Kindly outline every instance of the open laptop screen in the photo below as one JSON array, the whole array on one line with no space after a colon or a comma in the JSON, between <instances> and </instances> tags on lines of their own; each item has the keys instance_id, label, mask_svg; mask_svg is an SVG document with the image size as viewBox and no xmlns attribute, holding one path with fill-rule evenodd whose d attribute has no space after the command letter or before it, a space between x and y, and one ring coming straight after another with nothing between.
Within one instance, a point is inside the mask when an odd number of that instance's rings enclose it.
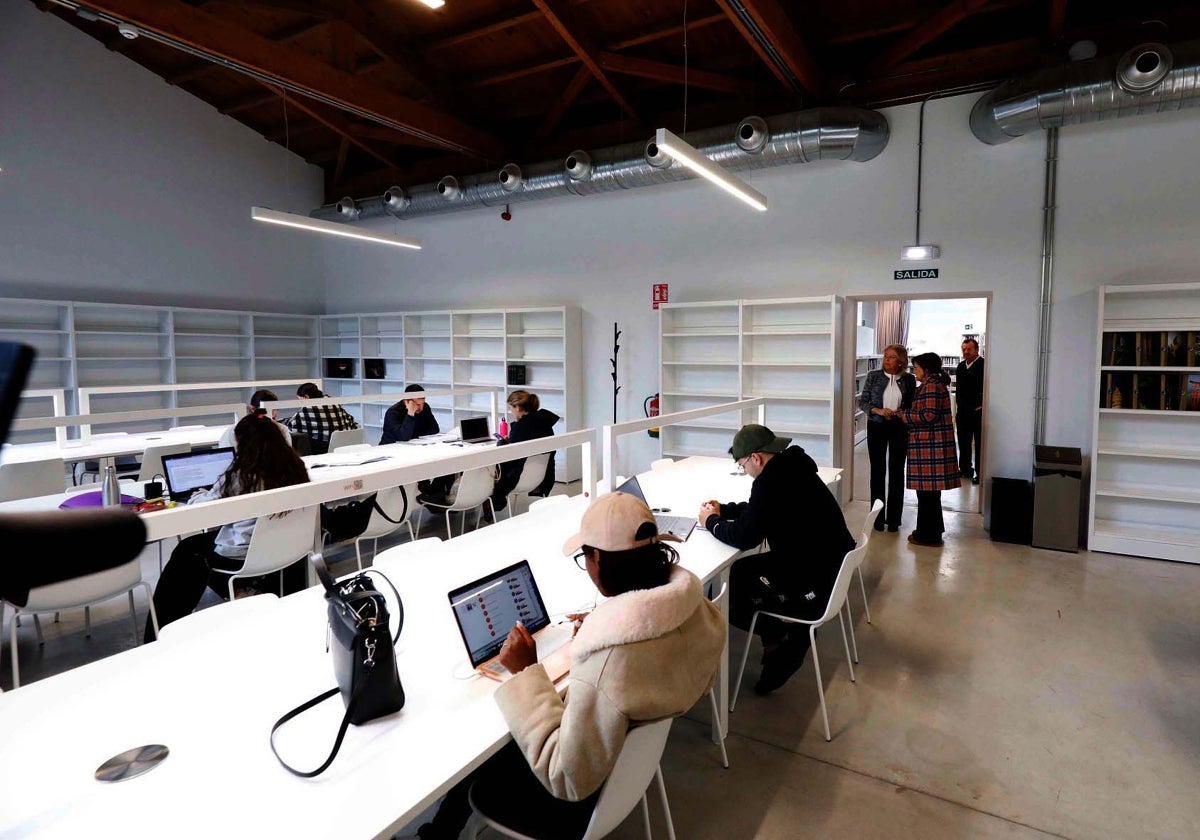
<instances>
[{"instance_id":1,"label":"open laptop screen","mask_svg":"<svg viewBox=\"0 0 1200 840\"><path fill-rule=\"evenodd\" d=\"M511 628L519 621L533 634L549 625L549 617L528 562L524 560L450 592L449 601L473 667L477 667L497 655Z\"/></svg>"},{"instance_id":2,"label":"open laptop screen","mask_svg":"<svg viewBox=\"0 0 1200 840\"><path fill-rule=\"evenodd\" d=\"M230 447L212 449L196 452L163 456L163 464L168 490L173 497L186 496L197 490L210 488L233 461L234 449Z\"/></svg>"},{"instance_id":3,"label":"open laptop screen","mask_svg":"<svg viewBox=\"0 0 1200 840\"><path fill-rule=\"evenodd\" d=\"M467 442L486 440L490 438L489 423L487 417L477 417L475 418L466 418L461 421L459 425L460 435L462 441Z\"/></svg>"}]
</instances>

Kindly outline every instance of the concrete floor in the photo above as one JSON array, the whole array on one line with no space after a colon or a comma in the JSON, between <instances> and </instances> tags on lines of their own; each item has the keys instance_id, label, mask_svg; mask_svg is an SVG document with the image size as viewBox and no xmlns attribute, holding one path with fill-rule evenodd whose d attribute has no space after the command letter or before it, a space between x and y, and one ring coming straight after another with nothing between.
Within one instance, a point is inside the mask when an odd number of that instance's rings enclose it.
<instances>
[{"instance_id":1,"label":"concrete floor","mask_svg":"<svg viewBox=\"0 0 1200 840\"><path fill-rule=\"evenodd\" d=\"M824 742L811 659L779 693L761 699L747 689L757 677L758 645L754 649L727 743L732 768L721 769L717 748L708 740L707 699L675 724L663 766L679 838L924 837L1196 837L1200 831L1200 718L1195 703L1200 694L1200 567L1095 553L1068 554L990 542L977 515L948 513L944 549L911 548L901 534L874 534L865 570L873 623L867 625L856 589L851 591L861 661L851 684L836 627L817 633L833 740ZM80 615L65 615L60 626L46 622L47 645L39 651L30 626L20 631L23 674L29 681L132 646L134 639L122 600L93 609L94 637L83 640ZM643 837L636 812L612 836L618 840ZM143 555L148 578L157 575L157 552ZM846 516L861 521L866 505L854 502ZM734 629L730 641L735 657L745 636ZM9 686L6 652L0 668L0 685ZM665 836L654 801L655 836Z\"/></svg>"}]
</instances>

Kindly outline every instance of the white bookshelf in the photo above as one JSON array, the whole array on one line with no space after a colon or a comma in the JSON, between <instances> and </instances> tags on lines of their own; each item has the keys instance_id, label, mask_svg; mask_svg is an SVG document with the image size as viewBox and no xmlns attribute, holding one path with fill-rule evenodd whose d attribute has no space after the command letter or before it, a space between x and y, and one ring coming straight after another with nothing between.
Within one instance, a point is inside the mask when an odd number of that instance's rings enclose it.
<instances>
[{"instance_id":1,"label":"white bookshelf","mask_svg":"<svg viewBox=\"0 0 1200 840\"><path fill-rule=\"evenodd\" d=\"M858 397L862 392L868 372L881 368L882 354L867 354L856 356L854 391L851 402L854 420L854 445L858 444L866 438L868 417L858 406Z\"/></svg>"},{"instance_id":2,"label":"white bookshelf","mask_svg":"<svg viewBox=\"0 0 1200 840\"><path fill-rule=\"evenodd\" d=\"M114 386L145 386L219 382L257 382L268 388L273 381L318 377L316 316L225 310L0 298L0 340L30 343L38 352L27 389L63 389L68 414L78 411L78 389ZM176 391L163 389L98 395L92 401L93 412L167 408L248 401L252 387ZM19 443L53 439L53 431L13 432L10 442ZM46 407L28 399L18 409L20 418L43 415ZM160 428L164 421L148 421L142 424L122 424L119 429L129 431ZM227 416L189 418L189 423L227 422Z\"/></svg>"},{"instance_id":3,"label":"white bookshelf","mask_svg":"<svg viewBox=\"0 0 1200 840\"><path fill-rule=\"evenodd\" d=\"M767 397L766 422L778 435L790 437L821 465L836 466L839 420L835 394L838 348L835 336L840 301L836 296L664 304L660 309L660 400L663 413L689 410L752 397ZM698 454L725 456L736 428L755 419L748 415L742 418L729 416L664 427L660 439L663 457L685 457Z\"/></svg>"},{"instance_id":4,"label":"white bookshelf","mask_svg":"<svg viewBox=\"0 0 1200 840\"><path fill-rule=\"evenodd\" d=\"M347 314L323 316L320 320L320 341L323 364L334 358L353 360L353 376L344 379L325 377L325 390L333 396L400 392L409 383L418 383L431 390L468 386L492 386L500 393L522 388L538 394L543 407L564 418L558 431L574 431L582 427L581 313L576 306ZM491 403L487 393L430 398L429 402L443 427L453 426L464 418L490 414ZM368 440L381 435L386 404L348 407L368 430ZM579 451L558 452L557 470L560 480L576 481L581 473ZM523 386L509 383L509 365L524 365L527 380Z\"/></svg>"},{"instance_id":5,"label":"white bookshelf","mask_svg":"<svg viewBox=\"0 0 1200 840\"><path fill-rule=\"evenodd\" d=\"M1093 462L1090 490L1089 549L1194 563L1200 562L1200 423L1200 283L1182 284L1103 287L1100 291L1096 369L1094 385Z\"/></svg>"}]
</instances>

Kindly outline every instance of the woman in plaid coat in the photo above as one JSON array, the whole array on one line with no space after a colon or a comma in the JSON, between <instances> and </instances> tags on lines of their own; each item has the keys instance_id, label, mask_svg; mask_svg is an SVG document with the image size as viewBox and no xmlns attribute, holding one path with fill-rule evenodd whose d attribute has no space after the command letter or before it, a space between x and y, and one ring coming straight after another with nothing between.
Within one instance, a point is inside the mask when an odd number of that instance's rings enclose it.
<instances>
[{"instance_id":1,"label":"woman in plaid coat","mask_svg":"<svg viewBox=\"0 0 1200 840\"><path fill-rule=\"evenodd\" d=\"M940 496L942 490L961 487L947 376L943 370L941 357L935 353L923 353L913 358L914 375L920 384L909 409L896 411L894 416L908 426L907 487L916 491L918 502L917 527L907 538L912 544L937 547L942 545L943 521Z\"/></svg>"}]
</instances>

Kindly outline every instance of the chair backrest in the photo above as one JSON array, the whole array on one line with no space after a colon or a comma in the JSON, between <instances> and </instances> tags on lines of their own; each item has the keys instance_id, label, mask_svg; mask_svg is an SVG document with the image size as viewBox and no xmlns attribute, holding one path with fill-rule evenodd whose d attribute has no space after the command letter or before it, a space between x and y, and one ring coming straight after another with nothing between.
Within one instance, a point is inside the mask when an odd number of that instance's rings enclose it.
<instances>
[{"instance_id":1,"label":"chair backrest","mask_svg":"<svg viewBox=\"0 0 1200 840\"><path fill-rule=\"evenodd\" d=\"M661 458L651 462L650 467L652 471L655 471L673 468L677 462L671 458Z\"/></svg>"},{"instance_id":2,"label":"chair backrest","mask_svg":"<svg viewBox=\"0 0 1200 840\"><path fill-rule=\"evenodd\" d=\"M328 451L333 452L344 446L356 445L365 443L365 429L361 428L350 430L340 430L332 432L330 437Z\"/></svg>"},{"instance_id":3,"label":"chair backrest","mask_svg":"<svg viewBox=\"0 0 1200 840\"><path fill-rule=\"evenodd\" d=\"M861 563L866 554L867 549L865 545L854 548L845 555L835 582L824 614L818 623L823 623L832 618L840 611L845 602L853 573Z\"/></svg>"},{"instance_id":4,"label":"chair backrest","mask_svg":"<svg viewBox=\"0 0 1200 840\"><path fill-rule=\"evenodd\" d=\"M459 482L455 499L449 510L469 510L479 505L490 496L494 485L493 469L489 467L481 467L464 472Z\"/></svg>"},{"instance_id":5,"label":"chair backrest","mask_svg":"<svg viewBox=\"0 0 1200 840\"><path fill-rule=\"evenodd\" d=\"M857 542L858 547L865 546L869 540L874 529L874 523L884 506L883 500L876 499L866 516L865 516Z\"/></svg>"},{"instance_id":6,"label":"chair backrest","mask_svg":"<svg viewBox=\"0 0 1200 840\"><path fill-rule=\"evenodd\" d=\"M158 635L159 642L175 643L202 635L217 627L239 620L245 616L257 614L269 609L279 600L277 595L269 593L262 593L251 597L244 597L222 602L190 614L161 628Z\"/></svg>"},{"instance_id":7,"label":"chair backrest","mask_svg":"<svg viewBox=\"0 0 1200 840\"><path fill-rule=\"evenodd\" d=\"M563 495L555 495L533 500L528 507L530 511L560 504L566 502L570 497Z\"/></svg>"},{"instance_id":8,"label":"chair backrest","mask_svg":"<svg viewBox=\"0 0 1200 840\"><path fill-rule=\"evenodd\" d=\"M584 836L584 840L604 837L613 831L641 801L659 766L673 720L668 719L634 728L628 732L620 754L603 788Z\"/></svg>"},{"instance_id":9,"label":"chair backrest","mask_svg":"<svg viewBox=\"0 0 1200 840\"><path fill-rule=\"evenodd\" d=\"M137 479L140 483L154 480L155 476L162 476L164 471L162 458L167 455L182 454L191 452L191 444L177 444L155 445L149 446L144 450L141 465Z\"/></svg>"},{"instance_id":10,"label":"chair backrest","mask_svg":"<svg viewBox=\"0 0 1200 840\"><path fill-rule=\"evenodd\" d=\"M516 485L512 490L512 494L527 493L540 485L545 477L547 466L554 453L544 453L526 458L520 477Z\"/></svg>"},{"instance_id":11,"label":"chair backrest","mask_svg":"<svg viewBox=\"0 0 1200 840\"><path fill-rule=\"evenodd\" d=\"M720 591L710 599L711 603L719 607L726 597L728 590L728 580L722 584Z\"/></svg>"},{"instance_id":12,"label":"chair backrest","mask_svg":"<svg viewBox=\"0 0 1200 840\"><path fill-rule=\"evenodd\" d=\"M376 502L393 522L381 515L378 510L373 508L366 528L357 539L371 539L390 534L403 526L408 516L417 491L415 483L402 487L385 488L377 493Z\"/></svg>"},{"instance_id":13,"label":"chair backrest","mask_svg":"<svg viewBox=\"0 0 1200 840\"><path fill-rule=\"evenodd\" d=\"M314 505L274 516L264 516L257 519L243 566L236 574L240 577L264 574L282 569L314 550L319 506Z\"/></svg>"},{"instance_id":14,"label":"chair backrest","mask_svg":"<svg viewBox=\"0 0 1200 840\"><path fill-rule=\"evenodd\" d=\"M19 463L11 463L0 465L0 501L8 501L54 494L63 492L65 484L65 469L63 460L59 458Z\"/></svg>"}]
</instances>

